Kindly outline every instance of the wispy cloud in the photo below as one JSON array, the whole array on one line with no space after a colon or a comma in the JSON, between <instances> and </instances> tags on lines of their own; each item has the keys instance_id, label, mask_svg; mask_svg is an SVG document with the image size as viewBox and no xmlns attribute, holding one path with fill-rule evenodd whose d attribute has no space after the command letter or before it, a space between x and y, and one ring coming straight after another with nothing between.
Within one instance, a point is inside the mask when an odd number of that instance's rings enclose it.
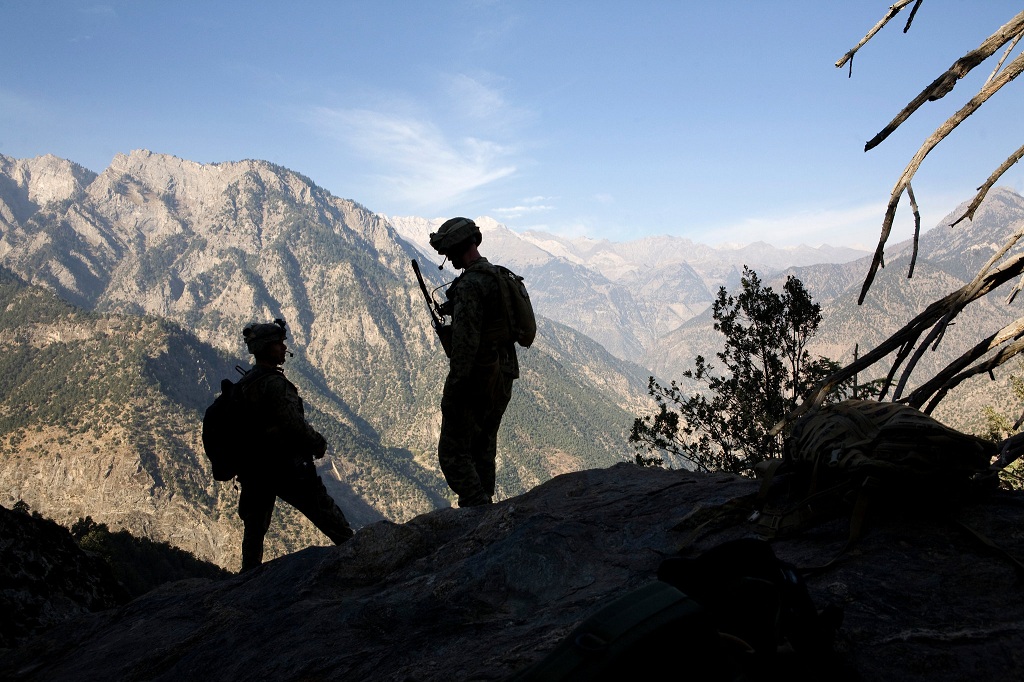
<instances>
[{"instance_id":1,"label":"wispy cloud","mask_svg":"<svg viewBox=\"0 0 1024 682\"><path fill-rule=\"evenodd\" d=\"M540 196L536 196L523 199L521 203L514 206L502 207L491 209L494 213L501 215L506 220L518 218L524 215L529 214L554 210L555 206L545 203L551 198Z\"/></svg>"},{"instance_id":2,"label":"wispy cloud","mask_svg":"<svg viewBox=\"0 0 1024 682\"><path fill-rule=\"evenodd\" d=\"M369 162L389 189L413 204L425 207L442 205L473 190L511 175L517 170L511 159L515 150L511 146L471 136L452 139L432 122L411 116L364 109L337 109L318 107L311 112L309 120L322 134L340 141Z\"/></svg>"},{"instance_id":3,"label":"wispy cloud","mask_svg":"<svg viewBox=\"0 0 1024 682\"><path fill-rule=\"evenodd\" d=\"M491 74L482 72L471 75L465 73L442 76L442 84L447 98L454 104L459 116L496 132L508 132L533 116L529 110L511 105L506 99L502 90L503 80Z\"/></svg>"}]
</instances>

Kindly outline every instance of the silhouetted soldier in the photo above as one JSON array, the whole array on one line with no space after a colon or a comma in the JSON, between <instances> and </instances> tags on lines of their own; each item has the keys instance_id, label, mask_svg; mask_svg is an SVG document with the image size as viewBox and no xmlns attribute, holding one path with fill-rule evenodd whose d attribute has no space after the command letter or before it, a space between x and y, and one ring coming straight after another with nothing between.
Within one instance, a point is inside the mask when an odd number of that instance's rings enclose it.
<instances>
[{"instance_id":1,"label":"silhouetted soldier","mask_svg":"<svg viewBox=\"0 0 1024 682\"><path fill-rule=\"evenodd\" d=\"M262 564L265 533L269 528L276 498L280 497L300 511L337 545L352 537L353 533L344 515L328 493L314 465L314 460L324 456L327 446L325 439L305 421L303 404L296 388L284 375L281 366L290 352L285 343L287 335L284 321L279 319L273 323L251 324L242 329L248 350L255 356L255 366L239 381L238 386L255 432L249 440L252 450L244 456L238 479L240 483L239 514L245 524L242 548L242 572Z\"/></svg>"},{"instance_id":2,"label":"silhouetted soldier","mask_svg":"<svg viewBox=\"0 0 1024 682\"><path fill-rule=\"evenodd\" d=\"M463 272L449 287L443 311L452 317L450 366L441 401L442 421L438 452L440 466L450 488L457 494L459 507L491 504L495 485L496 438L502 417L510 400L513 382L519 375L518 358L505 321L506 309L495 268L477 251L483 237L474 221L460 217L446 221L430 238L431 245Z\"/></svg>"}]
</instances>

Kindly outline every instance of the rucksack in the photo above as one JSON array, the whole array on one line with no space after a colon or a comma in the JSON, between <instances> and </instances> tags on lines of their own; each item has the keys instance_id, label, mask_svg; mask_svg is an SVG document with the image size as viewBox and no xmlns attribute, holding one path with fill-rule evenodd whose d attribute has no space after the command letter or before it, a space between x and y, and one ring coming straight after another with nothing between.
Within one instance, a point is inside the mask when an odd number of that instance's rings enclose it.
<instances>
[{"instance_id":1,"label":"rucksack","mask_svg":"<svg viewBox=\"0 0 1024 682\"><path fill-rule=\"evenodd\" d=\"M663 581L652 581L605 604L581 623L540 660L508 678L507 682L600 682L652 676L663 671L682 660L706 657L711 661L717 657L721 642L709 614L698 603L676 588ZM696 679L732 682L739 668L729 665L721 675L703 676Z\"/></svg>"},{"instance_id":2,"label":"rucksack","mask_svg":"<svg viewBox=\"0 0 1024 682\"><path fill-rule=\"evenodd\" d=\"M537 328L535 315L529 295L524 283L524 278L516 274L503 266L495 265L500 285L511 339L523 347L530 347L535 339Z\"/></svg>"},{"instance_id":3,"label":"rucksack","mask_svg":"<svg viewBox=\"0 0 1024 682\"><path fill-rule=\"evenodd\" d=\"M524 283L524 278L505 267L487 262L481 262L470 266L471 269L485 270L495 275L499 283L499 288L505 313L500 320L495 320L496 327L491 333L505 341L518 343L521 347L530 347L535 339L537 328L535 315L529 294Z\"/></svg>"},{"instance_id":4,"label":"rucksack","mask_svg":"<svg viewBox=\"0 0 1024 682\"><path fill-rule=\"evenodd\" d=\"M214 479L218 481L228 481L237 476L240 471L251 424L249 413L243 399L240 387L252 373L247 373L236 365L236 370L242 373L242 377L237 383L225 378L221 383L221 392L204 413L202 435L204 450L212 466Z\"/></svg>"},{"instance_id":5,"label":"rucksack","mask_svg":"<svg viewBox=\"0 0 1024 682\"><path fill-rule=\"evenodd\" d=\"M832 604L819 613L796 566L780 560L767 542L752 537L724 542L694 558L668 557L657 567L657 578L683 591L709 612L718 630L741 640L764 660L773 656L781 645L813 658L827 655L833 648L833 641L842 620L842 609Z\"/></svg>"},{"instance_id":6,"label":"rucksack","mask_svg":"<svg viewBox=\"0 0 1024 682\"><path fill-rule=\"evenodd\" d=\"M542 659L510 678L508 682L581 682L672 676L668 673L686 671L679 677L712 682L750 682L783 679L799 680L848 679L835 659L832 643L843 614L839 608L831 605L819 614L802 580L791 566L779 560L766 542L755 539L740 539L720 544L695 558L672 557L664 560L658 568L658 579L609 602L587 618Z\"/></svg>"},{"instance_id":7,"label":"rucksack","mask_svg":"<svg viewBox=\"0 0 1024 682\"><path fill-rule=\"evenodd\" d=\"M748 655L739 658L743 680L807 679L814 680L840 680L849 678L847 672L838 663L832 646L843 615L841 607L830 603L819 612L797 568L778 558L768 542L755 538L741 538L720 543L692 559L682 556L665 558L658 567L658 579L676 587L698 603L708 614L721 638L740 644L740 649Z\"/></svg>"},{"instance_id":8,"label":"rucksack","mask_svg":"<svg viewBox=\"0 0 1024 682\"><path fill-rule=\"evenodd\" d=\"M956 500L994 482L989 467L998 447L989 441L954 430L908 405L864 400L849 400L819 408L796 422L788 440L784 459L758 465L763 479L760 501L754 505L761 507L760 530L770 536L800 529L821 518L852 509L851 541L859 534L868 501L875 497L890 504L950 506ZM777 478L783 492L771 489Z\"/></svg>"}]
</instances>

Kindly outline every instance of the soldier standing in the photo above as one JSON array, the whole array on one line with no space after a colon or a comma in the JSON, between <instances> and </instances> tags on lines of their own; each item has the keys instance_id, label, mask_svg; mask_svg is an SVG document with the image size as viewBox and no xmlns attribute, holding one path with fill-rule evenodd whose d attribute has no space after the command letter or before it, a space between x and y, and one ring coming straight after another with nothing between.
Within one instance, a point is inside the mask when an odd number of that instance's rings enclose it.
<instances>
[{"instance_id":1,"label":"soldier standing","mask_svg":"<svg viewBox=\"0 0 1024 682\"><path fill-rule=\"evenodd\" d=\"M327 446L326 439L306 422L302 401L295 386L285 376L281 366L290 353L285 342L287 337L285 321L278 319L274 323L250 324L242 330L248 350L255 356L255 366L239 381L238 386L254 430L238 478L240 485L239 514L245 524L242 548L242 572L249 570L262 564L265 535L270 525L276 498L280 497L297 509L336 544L341 544L354 535L344 515L327 491L313 461L324 456Z\"/></svg>"},{"instance_id":2,"label":"soldier standing","mask_svg":"<svg viewBox=\"0 0 1024 682\"><path fill-rule=\"evenodd\" d=\"M443 312L452 316L450 366L441 401L442 421L438 452L440 466L450 488L457 494L459 507L490 504L494 494L495 480L496 439L501 420L510 399L513 382L519 375L518 358L505 321L506 311L500 282L493 266L477 250L483 236L474 221L461 217L448 220L430 238L431 246L464 272L449 287Z\"/></svg>"}]
</instances>

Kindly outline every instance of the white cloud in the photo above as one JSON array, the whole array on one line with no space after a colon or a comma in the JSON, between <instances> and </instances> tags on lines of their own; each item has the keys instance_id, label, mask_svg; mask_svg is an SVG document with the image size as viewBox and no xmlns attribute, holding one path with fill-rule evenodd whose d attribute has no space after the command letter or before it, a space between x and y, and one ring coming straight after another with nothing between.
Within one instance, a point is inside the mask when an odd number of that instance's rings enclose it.
<instances>
[{"instance_id":1,"label":"white cloud","mask_svg":"<svg viewBox=\"0 0 1024 682\"><path fill-rule=\"evenodd\" d=\"M376 168L382 181L406 200L423 207L440 206L473 190L511 175L517 170L510 160L514 151L512 147L488 140L468 136L451 140L433 123L410 116L363 109L336 109L317 107L308 117L310 123L322 133L347 145Z\"/></svg>"},{"instance_id":2,"label":"white cloud","mask_svg":"<svg viewBox=\"0 0 1024 682\"><path fill-rule=\"evenodd\" d=\"M521 217L525 214L555 210L555 206L543 203L549 198L541 196L536 196L523 199L521 204L515 206L494 208L492 211L500 215L507 220Z\"/></svg>"},{"instance_id":3,"label":"white cloud","mask_svg":"<svg viewBox=\"0 0 1024 682\"><path fill-rule=\"evenodd\" d=\"M484 83L480 79L464 74L457 74L445 78L448 95L453 101L454 105L466 115L475 119L491 122L496 118L504 118L509 117L510 108L499 90Z\"/></svg>"}]
</instances>

